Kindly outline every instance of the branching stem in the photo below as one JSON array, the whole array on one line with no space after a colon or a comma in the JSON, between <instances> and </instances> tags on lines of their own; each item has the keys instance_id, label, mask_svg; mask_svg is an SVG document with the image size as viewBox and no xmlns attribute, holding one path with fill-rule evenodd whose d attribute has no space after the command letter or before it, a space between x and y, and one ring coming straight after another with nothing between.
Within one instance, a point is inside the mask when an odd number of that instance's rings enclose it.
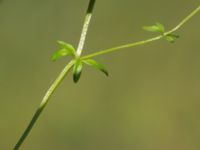
<instances>
[{"instance_id":1,"label":"branching stem","mask_svg":"<svg viewBox=\"0 0 200 150\"><path fill-rule=\"evenodd\" d=\"M156 41L161 39L165 36L169 34L174 32L180 28L187 22L196 14L200 11L200 6L199 6L193 11L179 23L179 24L169 31L165 32L163 35L157 36L146 40L138 41L140 42L131 43L115 47L99 51L85 56L81 57L81 59L87 59L91 58L105 54L120 50L127 48L133 47L146 44L151 42Z\"/></svg>"},{"instance_id":2,"label":"branching stem","mask_svg":"<svg viewBox=\"0 0 200 150\"><path fill-rule=\"evenodd\" d=\"M63 80L69 71L70 69L74 64L74 60L73 60L68 63L52 84L46 93L39 107L36 111L33 117L28 126L17 143L14 148L14 150L18 150L30 132L35 123L47 104L49 102L50 98L56 89ZM81 59L86 59L98 56L116 51L127 48L137 46L146 44L161 39L165 36L176 31L177 30L181 27L187 22L196 14L200 11L200 6L190 13L186 18L185 18L175 27L169 31L164 33L163 35L158 36L145 40L137 42L119 46L112 48L107 49L91 54L81 57ZM77 50L78 57L80 57L85 41L86 36L88 28L92 14L92 9L93 11L94 5L96 0L90 0L89 6L87 11L85 19L84 24L82 31L80 41Z\"/></svg>"},{"instance_id":3,"label":"branching stem","mask_svg":"<svg viewBox=\"0 0 200 150\"><path fill-rule=\"evenodd\" d=\"M67 64L63 70L58 76L54 82L50 87L46 93L39 107L36 111L33 117L28 126L18 141L14 148L14 150L18 150L30 132L35 123L39 117L43 110L47 104L51 96L56 89L62 81L73 65L74 64L74 60L73 60ZM77 50L77 54L79 58L80 57L85 41L86 36L89 25L91 19L92 13L95 3L96 0L90 0L89 5L87 10L83 27L79 43Z\"/></svg>"}]
</instances>

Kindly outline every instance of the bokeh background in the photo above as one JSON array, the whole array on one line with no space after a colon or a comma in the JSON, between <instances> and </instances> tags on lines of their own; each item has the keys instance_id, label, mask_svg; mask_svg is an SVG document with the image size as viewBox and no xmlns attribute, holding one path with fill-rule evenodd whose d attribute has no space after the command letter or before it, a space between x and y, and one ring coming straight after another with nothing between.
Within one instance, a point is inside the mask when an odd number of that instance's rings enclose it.
<instances>
[{"instance_id":1,"label":"bokeh background","mask_svg":"<svg viewBox=\"0 0 200 150\"><path fill-rule=\"evenodd\" d=\"M76 85L72 81L72 73L68 76L57 90L26 141L20 149L25 150L152 150L200 150L200 46L199 39L200 15L198 14L177 32L181 37L176 43L171 44L163 40L139 47L131 48L96 58L99 62L106 64L110 74L108 79L102 73L85 66L80 82ZM46 91L61 70L70 59L63 58L54 63L50 61L50 57L57 49L56 40L63 40L77 46L85 12L88 4L88 0L0 0L0 7L0 92L0 150L11 150L27 125ZM169 30L199 5L199 1L183 0L185 1L175 0L97 0L84 51L86 54L107 48L152 37L154 34L143 31L141 27L145 25L151 25L158 21L164 24Z\"/></svg>"}]
</instances>

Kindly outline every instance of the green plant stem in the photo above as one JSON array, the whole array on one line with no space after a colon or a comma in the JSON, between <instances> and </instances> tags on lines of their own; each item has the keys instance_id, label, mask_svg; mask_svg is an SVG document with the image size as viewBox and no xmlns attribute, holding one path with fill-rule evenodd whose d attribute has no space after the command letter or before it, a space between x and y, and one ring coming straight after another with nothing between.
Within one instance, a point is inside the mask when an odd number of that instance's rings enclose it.
<instances>
[{"instance_id":1,"label":"green plant stem","mask_svg":"<svg viewBox=\"0 0 200 150\"><path fill-rule=\"evenodd\" d=\"M50 87L46 93L39 107L36 111L33 117L28 126L22 135L17 143L14 148L14 150L18 150L21 145L24 141L30 132L35 123L42 112L49 101L50 98L53 93L58 86L62 81L69 71L72 66L73 66L74 62L73 60L69 62L58 76L57 78Z\"/></svg>"},{"instance_id":2,"label":"green plant stem","mask_svg":"<svg viewBox=\"0 0 200 150\"><path fill-rule=\"evenodd\" d=\"M87 59L91 58L105 54L109 53L123 49L137 46L142 45L153 42L154 41L160 40L161 39L167 35L172 33L179 29L180 28L187 22L196 14L200 11L200 6L199 6L186 17L176 26L172 29L164 33L162 34L164 35L157 36L149 39L136 42L123 45L107 49L96 52L85 56L82 56L81 59Z\"/></svg>"},{"instance_id":3,"label":"green plant stem","mask_svg":"<svg viewBox=\"0 0 200 150\"><path fill-rule=\"evenodd\" d=\"M117 51L123 49L136 46L142 45L158 40L162 38L164 36L156 36L156 37L141 41L133 43L123 45L107 49L99 51L100 52L97 52L81 57L82 60L85 59L93 58L94 57L109 53Z\"/></svg>"},{"instance_id":4,"label":"green plant stem","mask_svg":"<svg viewBox=\"0 0 200 150\"><path fill-rule=\"evenodd\" d=\"M70 69L74 64L74 60L73 60L69 62L55 80L46 93L39 107L36 111L33 117L28 126L18 141L14 148L14 150L18 150L30 132L35 123L49 101L50 98L56 89L62 81L69 71ZM164 33L163 35L157 36L153 38L137 42L120 46L108 49L107 49L91 54L81 57L81 59L86 59L101 55L112 52L122 49L132 47L146 44L151 42L156 41L173 32L177 30L190 19L196 14L200 11L200 6L196 9L178 24L176 27L169 31ZM95 0L90 0L89 6L87 11L81 36L79 44L77 51L80 57L84 45L88 27L92 15L92 11L95 3Z\"/></svg>"},{"instance_id":5,"label":"green plant stem","mask_svg":"<svg viewBox=\"0 0 200 150\"><path fill-rule=\"evenodd\" d=\"M182 27L180 26L182 26L187 22L196 14L200 11L200 6L199 6L194 10L186 17L176 26L174 28L164 34L169 34L174 32L180 28Z\"/></svg>"},{"instance_id":6,"label":"green plant stem","mask_svg":"<svg viewBox=\"0 0 200 150\"><path fill-rule=\"evenodd\" d=\"M88 8L86 13L84 22L82 30L81 35L78 46L77 51L77 55L79 58L81 54L83 49L87 33L90 22L92 15L92 13L95 3L96 0L90 0Z\"/></svg>"},{"instance_id":7,"label":"green plant stem","mask_svg":"<svg viewBox=\"0 0 200 150\"><path fill-rule=\"evenodd\" d=\"M49 101L49 100L51 96L62 81L69 71L70 69L74 64L74 60L73 60L69 62L69 64L65 66L65 67L62 71L58 76L54 82L50 87L46 93L39 107L36 111L32 119L22 135L18 141L14 148L14 150L18 150L30 132L40 115ZM95 4L96 0L90 0L89 5L87 10L83 27L79 43L77 50L77 54L79 58L80 57L85 41L87 33L87 32L91 18L93 9Z\"/></svg>"}]
</instances>

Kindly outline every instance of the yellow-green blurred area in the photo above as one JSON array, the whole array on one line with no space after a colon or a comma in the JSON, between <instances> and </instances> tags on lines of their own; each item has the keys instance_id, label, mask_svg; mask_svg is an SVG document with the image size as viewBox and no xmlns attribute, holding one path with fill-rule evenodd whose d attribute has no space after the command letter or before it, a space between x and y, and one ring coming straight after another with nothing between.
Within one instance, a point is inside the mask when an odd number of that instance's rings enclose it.
<instances>
[{"instance_id":1,"label":"yellow-green blurred area","mask_svg":"<svg viewBox=\"0 0 200 150\"><path fill-rule=\"evenodd\" d=\"M107 79L102 73L89 67L85 66L79 84L73 84L71 72L62 83L52 97L46 108L20 150L200 150L200 144L200 34L199 30L200 24L200 14L198 14L176 32L181 37L173 44L162 40L143 46L126 49L95 58L107 66L110 75ZM84 0L0 0L0 7L0 134L0 150L11 150L26 127L46 91L62 69L68 62L70 58L63 58L55 62L50 62L50 57L57 49L56 40L62 40L72 44L76 47L78 42L86 9L89 1ZM156 22L161 22L170 30L194 9L199 5L199 1L181 0L97 0L83 55L104 49L153 37L157 34L144 31L140 28L145 25L152 25Z\"/></svg>"}]
</instances>

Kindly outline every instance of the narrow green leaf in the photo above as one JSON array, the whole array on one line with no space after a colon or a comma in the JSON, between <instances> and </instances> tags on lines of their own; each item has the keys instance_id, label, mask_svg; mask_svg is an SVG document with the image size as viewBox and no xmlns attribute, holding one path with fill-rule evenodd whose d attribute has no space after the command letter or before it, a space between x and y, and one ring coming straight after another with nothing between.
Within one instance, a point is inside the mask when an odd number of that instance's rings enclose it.
<instances>
[{"instance_id":1,"label":"narrow green leaf","mask_svg":"<svg viewBox=\"0 0 200 150\"><path fill-rule=\"evenodd\" d=\"M179 35L173 34L169 34L165 36L165 39L170 42L173 43L174 43L177 38L179 38Z\"/></svg>"},{"instance_id":2,"label":"narrow green leaf","mask_svg":"<svg viewBox=\"0 0 200 150\"><path fill-rule=\"evenodd\" d=\"M92 59L86 59L88 60L83 60L84 63L93 67L101 71L107 76L109 75L107 70L105 69L104 65L101 64Z\"/></svg>"},{"instance_id":3,"label":"narrow green leaf","mask_svg":"<svg viewBox=\"0 0 200 150\"><path fill-rule=\"evenodd\" d=\"M157 26L153 25L154 26L144 26L143 29L147 31L154 32L158 32L158 30L159 30Z\"/></svg>"},{"instance_id":4,"label":"narrow green leaf","mask_svg":"<svg viewBox=\"0 0 200 150\"><path fill-rule=\"evenodd\" d=\"M67 43L63 41L57 41L57 42L59 45L61 49L65 49L72 53L76 52L75 51L75 48L70 44Z\"/></svg>"},{"instance_id":5,"label":"narrow green leaf","mask_svg":"<svg viewBox=\"0 0 200 150\"><path fill-rule=\"evenodd\" d=\"M164 33L165 32L165 28L163 24L157 22L156 25L161 33Z\"/></svg>"},{"instance_id":6,"label":"narrow green leaf","mask_svg":"<svg viewBox=\"0 0 200 150\"><path fill-rule=\"evenodd\" d=\"M164 33L165 32L165 28L164 25L160 23L156 23L155 25L151 26L144 26L143 29L147 31L153 32L157 32Z\"/></svg>"},{"instance_id":7,"label":"narrow green leaf","mask_svg":"<svg viewBox=\"0 0 200 150\"><path fill-rule=\"evenodd\" d=\"M66 56L73 53L70 52L66 49L61 49L57 51L52 55L51 60L54 61L55 61L61 57Z\"/></svg>"},{"instance_id":8,"label":"narrow green leaf","mask_svg":"<svg viewBox=\"0 0 200 150\"><path fill-rule=\"evenodd\" d=\"M75 50L73 46L62 41L57 41L59 45L60 49L60 50L57 51L52 55L51 59L52 61L56 61L57 59L64 56L71 55L75 56Z\"/></svg>"},{"instance_id":9,"label":"narrow green leaf","mask_svg":"<svg viewBox=\"0 0 200 150\"><path fill-rule=\"evenodd\" d=\"M74 65L73 70L73 80L76 84L79 80L81 75L83 64L82 66L82 61L79 59L77 59Z\"/></svg>"}]
</instances>

